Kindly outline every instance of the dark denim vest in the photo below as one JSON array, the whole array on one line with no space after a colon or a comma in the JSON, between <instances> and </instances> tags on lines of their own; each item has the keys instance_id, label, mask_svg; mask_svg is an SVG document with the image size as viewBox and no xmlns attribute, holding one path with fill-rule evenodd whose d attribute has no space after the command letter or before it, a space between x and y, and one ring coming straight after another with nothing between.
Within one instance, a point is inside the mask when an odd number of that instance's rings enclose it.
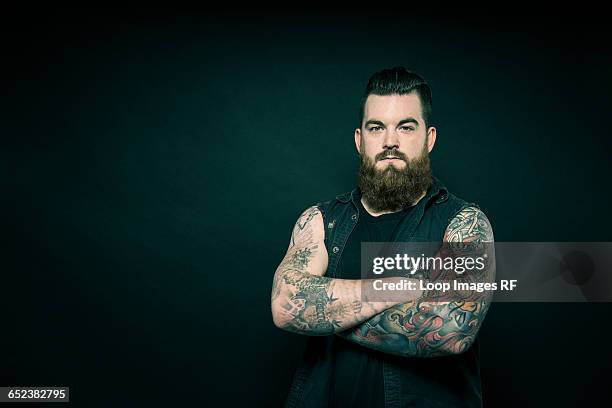
<instances>
[{"instance_id":1,"label":"dark denim vest","mask_svg":"<svg viewBox=\"0 0 612 408\"><path fill-rule=\"evenodd\" d=\"M478 359L478 345L477 340L466 352L454 356L431 358L411 358L394 356L382 353L385 407L421 406L425 407L466 406L482 406L481 398ZM451 219L460 211L469 206L479 206L467 202L450 193L436 177L425 195L401 222L393 240L400 242L422 241L429 242L441 242L445 231ZM296 371L285 407L326 407L328 398L333 357L331 351L333 336L310 337L301 363ZM335 199L317 204L323 216L325 232L325 243L328 253L328 266L325 276L337 278L337 267L349 236L357 223L359 215L357 202L361 197L360 192L356 187L353 191L338 195ZM425 370L445 370L459 377L454 381L452 391L445 388L436 389L436 379L431 380L431 388L413 367L422 365Z\"/></svg>"}]
</instances>

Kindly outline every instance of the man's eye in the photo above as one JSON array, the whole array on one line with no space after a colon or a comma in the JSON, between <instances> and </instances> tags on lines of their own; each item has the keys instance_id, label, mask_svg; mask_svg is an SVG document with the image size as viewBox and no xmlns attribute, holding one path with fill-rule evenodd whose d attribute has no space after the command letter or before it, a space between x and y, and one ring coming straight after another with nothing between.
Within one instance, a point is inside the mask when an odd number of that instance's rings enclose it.
<instances>
[{"instance_id":1,"label":"man's eye","mask_svg":"<svg viewBox=\"0 0 612 408\"><path fill-rule=\"evenodd\" d=\"M401 130L406 131L414 131L415 129L414 127L410 126L404 126L400 127Z\"/></svg>"},{"instance_id":2,"label":"man's eye","mask_svg":"<svg viewBox=\"0 0 612 408\"><path fill-rule=\"evenodd\" d=\"M369 130L372 132L376 132L381 130L383 128L380 126L373 126L372 128L371 126Z\"/></svg>"}]
</instances>

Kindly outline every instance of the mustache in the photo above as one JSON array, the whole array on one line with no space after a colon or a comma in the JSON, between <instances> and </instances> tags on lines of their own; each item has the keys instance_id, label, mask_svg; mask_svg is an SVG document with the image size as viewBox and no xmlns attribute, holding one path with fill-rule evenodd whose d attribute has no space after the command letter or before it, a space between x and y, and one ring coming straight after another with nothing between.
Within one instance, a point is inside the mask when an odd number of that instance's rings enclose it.
<instances>
[{"instance_id":1,"label":"mustache","mask_svg":"<svg viewBox=\"0 0 612 408\"><path fill-rule=\"evenodd\" d=\"M408 162L407 158L404 153L403 153L396 149L390 149L392 150L387 150L380 153L375 156L375 160L378 161L382 160L390 156L394 156L402 160Z\"/></svg>"}]
</instances>

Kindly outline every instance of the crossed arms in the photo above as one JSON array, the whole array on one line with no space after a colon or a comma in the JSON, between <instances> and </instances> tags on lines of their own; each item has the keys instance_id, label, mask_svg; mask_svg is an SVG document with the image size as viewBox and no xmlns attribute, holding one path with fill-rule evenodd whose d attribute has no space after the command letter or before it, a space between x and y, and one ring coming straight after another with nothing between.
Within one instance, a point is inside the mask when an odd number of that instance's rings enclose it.
<instances>
[{"instance_id":1,"label":"crossed arms","mask_svg":"<svg viewBox=\"0 0 612 408\"><path fill-rule=\"evenodd\" d=\"M471 346L489 307L490 297L482 296L476 301L441 301L432 294L410 291L402 302L390 302L370 301L361 290L361 284L369 284L366 280L335 279L324 276L328 262L324 239L323 218L316 205L303 212L294 226L289 247L274 276L271 300L273 321L277 327L303 335L325 335L336 334L363 346L397 355L417 357L432 357L461 353ZM483 212L474 207L468 207L456 215L446 229L443 240L449 242L493 242L493 233L489 222ZM487 272L491 277L494 273L494 262L491 262ZM384 278L391 281L399 278Z\"/></svg>"}]
</instances>

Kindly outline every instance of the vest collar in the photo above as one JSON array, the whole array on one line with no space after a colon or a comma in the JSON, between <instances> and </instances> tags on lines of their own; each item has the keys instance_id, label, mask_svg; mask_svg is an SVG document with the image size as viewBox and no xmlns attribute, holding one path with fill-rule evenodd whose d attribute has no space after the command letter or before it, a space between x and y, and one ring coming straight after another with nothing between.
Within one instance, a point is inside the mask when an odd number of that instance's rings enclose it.
<instances>
[{"instance_id":1,"label":"vest collar","mask_svg":"<svg viewBox=\"0 0 612 408\"><path fill-rule=\"evenodd\" d=\"M448 190L446 187L437 177L433 176L433 180L426 194L423 198L427 202L435 198L435 203L438 204L448 200ZM341 194L335 198L342 203L347 203L351 200L356 207L358 202L361 198L361 192L357 186L352 191Z\"/></svg>"}]
</instances>

